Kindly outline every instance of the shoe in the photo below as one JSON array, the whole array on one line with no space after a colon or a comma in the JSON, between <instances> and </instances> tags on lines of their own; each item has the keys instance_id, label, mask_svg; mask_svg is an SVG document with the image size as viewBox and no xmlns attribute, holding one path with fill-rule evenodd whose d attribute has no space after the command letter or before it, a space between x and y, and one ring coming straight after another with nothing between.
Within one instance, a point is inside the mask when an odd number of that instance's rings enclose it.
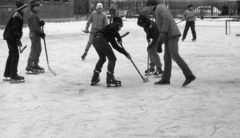
<instances>
[{"instance_id":1,"label":"shoe","mask_svg":"<svg viewBox=\"0 0 240 138\"><path fill-rule=\"evenodd\" d=\"M194 42L196 41L196 38L191 40Z\"/></svg>"},{"instance_id":2,"label":"shoe","mask_svg":"<svg viewBox=\"0 0 240 138\"><path fill-rule=\"evenodd\" d=\"M10 77L12 80L24 80L24 77L22 76L20 76L17 74Z\"/></svg>"},{"instance_id":3,"label":"shoe","mask_svg":"<svg viewBox=\"0 0 240 138\"><path fill-rule=\"evenodd\" d=\"M154 75L157 76L164 74L163 73L162 69L160 68L159 67L156 71L155 73L154 71Z\"/></svg>"},{"instance_id":4,"label":"shoe","mask_svg":"<svg viewBox=\"0 0 240 138\"><path fill-rule=\"evenodd\" d=\"M38 69L32 66L33 64L30 63L29 62L27 64L26 70L28 72L28 74L32 74L33 73L33 74L37 74L38 73ZM30 73L29 73L30 72Z\"/></svg>"},{"instance_id":5,"label":"shoe","mask_svg":"<svg viewBox=\"0 0 240 138\"><path fill-rule=\"evenodd\" d=\"M183 42L185 39L182 39Z\"/></svg>"},{"instance_id":6,"label":"shoe","mask_svg":"<svg viewBox=\"0 0 240 138\"><path fill-rule=\"evenodd\" d=\"M153 83L156 85L170 85L170 81L166 81L160 80L160 81Z\"/></svg>"},{"instance_id":7,"label":"shoe","mask_svg":"<svg viewBox=\"0 0 240 138\"><path fill-rule=\"evenodd\" d=\"M109 70L107 73L107 77L106 84L107 82L107 87L112 87L113 86L117 87L121 86L121 81L115 79L114 74L113 76L113 72L112 74Z\"/></svg>"},{"instance_id":8,"label":"shoe","mask_svg":"<svg viewBox=\"0 0 240 138\"><path fill-rule=\"evenodd\" d=\"M197 78L193 75L188 77L187 77L185 81L182 85L183 86L185 86L189 84Z\"/></svg>"},{"instance_id":9,"label":"shoe","mask_svg":"<svg viewBox=\"0 0 240 138\"><path fill-rule=\"evenodd\" d=\"M94 74L93 74L91 82L91 86L93 86L97 84L99 81L100 83L100 76L99 78L100 71L96 70L94 70Z\"/></svg>"},{"instance_id":10,"label":"shoe","mask_svg":"<svg viewBox=\"0 0 240 138\"><path fill-rule=\"evenodd\" d=\"M83 61L86 57L87 55L87 54L85 51L84 53L81 57Z\"/></svg>"}]
</instances>

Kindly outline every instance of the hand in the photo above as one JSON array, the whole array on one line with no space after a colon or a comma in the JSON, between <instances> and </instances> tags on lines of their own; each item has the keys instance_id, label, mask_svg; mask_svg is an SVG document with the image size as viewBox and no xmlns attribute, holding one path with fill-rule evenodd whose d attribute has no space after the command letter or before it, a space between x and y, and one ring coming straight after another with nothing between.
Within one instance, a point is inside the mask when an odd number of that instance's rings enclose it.
<instances>
[{"instance_id":1,"label":"hand","mask_svg":"<svg viewBox=\"0 0 240 138\"><path fill-rule=\"evenodd\" d=\"M158 53L162 53L162 44L160 45L158 45L157 50Z\"/></svg>"},{"instance_id":2,"label":"hand","mask_svg":"<svg viewBox=\"0 0 240 138\"><path fill-rule=\"evenodd\" d=\"M42 19L40 22L39 20L39 25L42 26L46 25L45 24L45 23Z\"/></svg>"},{"instance_id":3,"label":"hand","mask_svg":"<svg viewBox=\"0 0 240 138\"><path fill-rule=\"evenodd\" d=\"M42 32L42 33L39 34L39 35L43 40L45 38L46 34Z\"/></svg>"},{"instance_id":4,"label":"hand","mask_svg":"<svg viewBox=\"0 0 240 138\"><path fill-rule=\"evenodd\" d=\"M17 41L17 46L22 47L22 44L19 38L18 40L17 38L16 43Z\"/></svg>"},{"instance_id":5,"label":"hand","mask_svg":"<svg viewBox=\"0 0 240 138\"><path fill-rule=\"evenodd\" d=\"M122 47L122 41L118 41L118 42Z\"/></svg>"},{"instance_id":6,"label":"hand","mask_svg":"<svg viewBox=\"0 0 240 138\"><path fill-rule=\"evenodd\" d=\"M163 43L165 43L167 40L167 33L160 33L158 40L160 39L162 42Z\"/></svg>"}]
</instances>

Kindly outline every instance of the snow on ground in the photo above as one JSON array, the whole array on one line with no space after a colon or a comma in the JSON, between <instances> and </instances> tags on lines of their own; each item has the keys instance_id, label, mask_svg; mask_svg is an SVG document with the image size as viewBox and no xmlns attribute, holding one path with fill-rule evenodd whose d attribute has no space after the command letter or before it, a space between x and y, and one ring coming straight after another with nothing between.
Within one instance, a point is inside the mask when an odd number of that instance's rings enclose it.
<instances>
[{"instance_id":1,"label":"snow on ground","mask_svg":"<svg viewBox=\"0 0 240 138\"><path fill-rule=\"evenodd\" d=\"M185 79L182 72L178 66L174 62L172 72L171 85L163 86L157 86L152 84L160 79L149 76L149 82L144 83L130 61L116 51L117 61L115 72L116 78L122 81L122 87L118 88L106 88L106 63L101 74L101 80L98 86L91 87L90 83L93 70L98 59L98 57L93 47L91 49L85 61L80 60L88 39L88 35L81 32L85 27L86 21L59 23L46 23L45 31L47 35L46 39L49 57L50 67L58 74L54 77L48 70L45 56L44 47L42 53L40 61L40 65L45 67L46 73L38 75L25 75L25 69L30 49L30 41L28 37L28 28L24 28L24 35L22 39L23 44L29 45L21 56L19 63L19 74L25 76L26 82L22 84L10 84L7 82L0 81L0 137L3 138L239 138L240 132L240 77L240 57L239 50L240 37L235 36L235 33L240 33L240 26L239 22L231 23L231 35L225 35L225 22L217 20L198 20L196 23L197 37L197 42L191 42L191 32L189 32L186 41L179 43L179 50L180 54L190 67L197 78L193 83L186 87L180 87ZM147 44L143 30L136 25L136 19L127 19L120 33L130 32L130 34L123 39L124 46L131 55L134 62L142 73L142 75L147 66L147 54L146 50ZM0 39L0 72L3 74L8 51L6 42ZM178 25L182 33L184 28L184 21ZM160 54L162 62L163 62L163 54ZM0 30L1 37L4 30Z\"/></svg>"}]
</instances>

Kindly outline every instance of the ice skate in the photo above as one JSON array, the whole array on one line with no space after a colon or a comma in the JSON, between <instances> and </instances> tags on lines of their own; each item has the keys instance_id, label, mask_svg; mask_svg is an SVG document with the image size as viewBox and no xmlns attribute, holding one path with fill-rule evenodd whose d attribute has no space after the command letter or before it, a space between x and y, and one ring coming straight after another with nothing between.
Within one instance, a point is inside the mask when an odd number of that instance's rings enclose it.
<instances>
[{"instance_id":1,"label":"ice skate","mask_svg":"<svg viewBox=\"0 0 240 138\"><path fill-rule=\"evenodd\" d=\"M121 81L115 79L113 74L108 71L107 74L107 87L117 87L121 86Z\"/></svg>"},{"instance_id":2,"label":"ice skate","mask_svg":"<svg viewBox=\"0 0 240 138\"><path fill-rule=\"evenodd\" d=\"M196 39L192 39L192 42L196 42Z\"/></svg>"},{"instance_id":3,"label":"ice skate","mask_svg":"<svg viewBox=\"0 0 240 138\"><path fill-rule=\"evenodd\" d=\"M45 69L43 68L37 64L36 64L34 68L35 69L37 69L39 73L45 73Z\"/></svg>"},{"instance_id":4,"label":"ice skate","mask_svg":"<svg viewBox=\"0 0 240 138\"><path fill-rule=\"evenodd\" d=\"M94 70L94 74L93 74L91 82L91 86L93 86L97 84L99 82L100 82L99 72L100 73L98 70Z\"/></svg>"},{"instance_id":5,"label":"ice skate","mask_svg":"<svg viewBox=\"0 0 240 138\"><path fill-rule=\"evenodd\" d=\"M154 68L150 68L145 71L145 76L152 75L155 71L155 69Z\"/></svg>"},{"instance_id":6,"label":"ice skate","mask_svg":"<svg viewBox=\"0 0 240 138\"><path fill-rule=\"evenodd\" d=\"M161 68L159 68L155 71L157 72L154 72L155 79L156 78L162 77L163 72Z\"/></svg>"},{"instance_id":7,"label":"ice skate","mask_svg":"<svg viewBox=\"0 0 240 138\"><path fill-rule=\"evenodd\" d=\"M40 73L39 72L36 68L33 68L30 64L29 62L26 68L26 72L27 70L26 74L36 75Z\"/></svg>"},{"instance_id":8,"label":"ice skate","mask_svg":"<svg viewBox=\"0 0 240 138\"><path fill-rule=\"evenodd\" d=\"M16 75L14 76L9 77L11 78L10 84L11 83L24 83L25 81L23 76Z\"/></svg>"},{"instance_id":9,"label":"ice skate","mask_svg":"<svg viewBox=\"0 0 240 138\"><path fill-rule=\"evenodd\" d=\"M4 77L3 81L11 81L10 77L11 76L4 73Z\"/></svg>"},{"instance_id":10,"label":"ice skate","mask_svg":"<svg viewBox=\"0 0 240 138\"><path fill-rule=\"evenodd\" d=\"M82 60L86 60L85 59L87 55L87 53L85 51L84 54L81 56Z\"/></svg>"},{"instance_id":11,"label":"ice skate","mask_svg":"<svg viewBox=\"0 0 240 138\"><path fill-rule=\"evenodd\" d=\"M159 81L154 83L154 85L170 85L170 81L165 81L161 80Z\"/></svg>"}]
</instances>

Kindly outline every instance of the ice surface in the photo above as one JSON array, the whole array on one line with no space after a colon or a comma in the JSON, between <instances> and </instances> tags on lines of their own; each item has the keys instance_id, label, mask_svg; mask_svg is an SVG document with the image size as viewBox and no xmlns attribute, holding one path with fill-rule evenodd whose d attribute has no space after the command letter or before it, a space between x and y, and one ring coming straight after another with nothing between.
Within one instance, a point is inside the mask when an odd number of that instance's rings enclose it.
<instances>
[{"instance_id":1,"label":"ice surface","mask_svg":"<svg viewBox=\"0 0 240 138\"><path fill-rule=\"evenodd\" d=\"M157 86L152 84L160 79L149 76L149 83L144 83L130 61L123 55L115 51L117 58L115 73L116 78L122 81L122 87L118 88L107 88L106 83L106 74L107 62L105 63L101 75L101 80L98 86L90 86L91 78L98 56L92 46L85 60L80 60L89 36L81 31L85 28L86 21L59 23L46 23L45 29L49 60L51 68L59 75L54 76L48 71L44 49L43 47L40 61L40 65L46 68L46 73L38 75L26 75L25 71L31 43L28 37L29 28L24 28L24 35L22 39L22 43L28 45L27 49L21 55L18 68L19 74L25 76L26 82L22 84L11 84L7 82L0 81L0 138L239 138L240 134L240 43L240 37L235 36L235 33L240 33L240 26L239 22L231 23L231 35L225 35L225 22L222 20L196 20L197 42L191 42L191 31L189 30L187 38L184 42L179 41L179 50L180 54L195 74L197 79L187 87L180 87L185 79L181 70L174 62L173 65L171 81L171 85L163 86ZM123 44L126 49L131 55L132 59L143 74L147 66L147 45L144 30L136 25L136 19L126 19L124 26L120 32L122 34L128 31L131 33L123 39ZM6 60L8 53L6 42L0 39L0 71L3 75ZM182 33L184 28L184 21L178 25ZM160 54L162 63L163 63L163 54ZM4 30L0 30L1 37Z\"/></svg>"}]
</instances>

